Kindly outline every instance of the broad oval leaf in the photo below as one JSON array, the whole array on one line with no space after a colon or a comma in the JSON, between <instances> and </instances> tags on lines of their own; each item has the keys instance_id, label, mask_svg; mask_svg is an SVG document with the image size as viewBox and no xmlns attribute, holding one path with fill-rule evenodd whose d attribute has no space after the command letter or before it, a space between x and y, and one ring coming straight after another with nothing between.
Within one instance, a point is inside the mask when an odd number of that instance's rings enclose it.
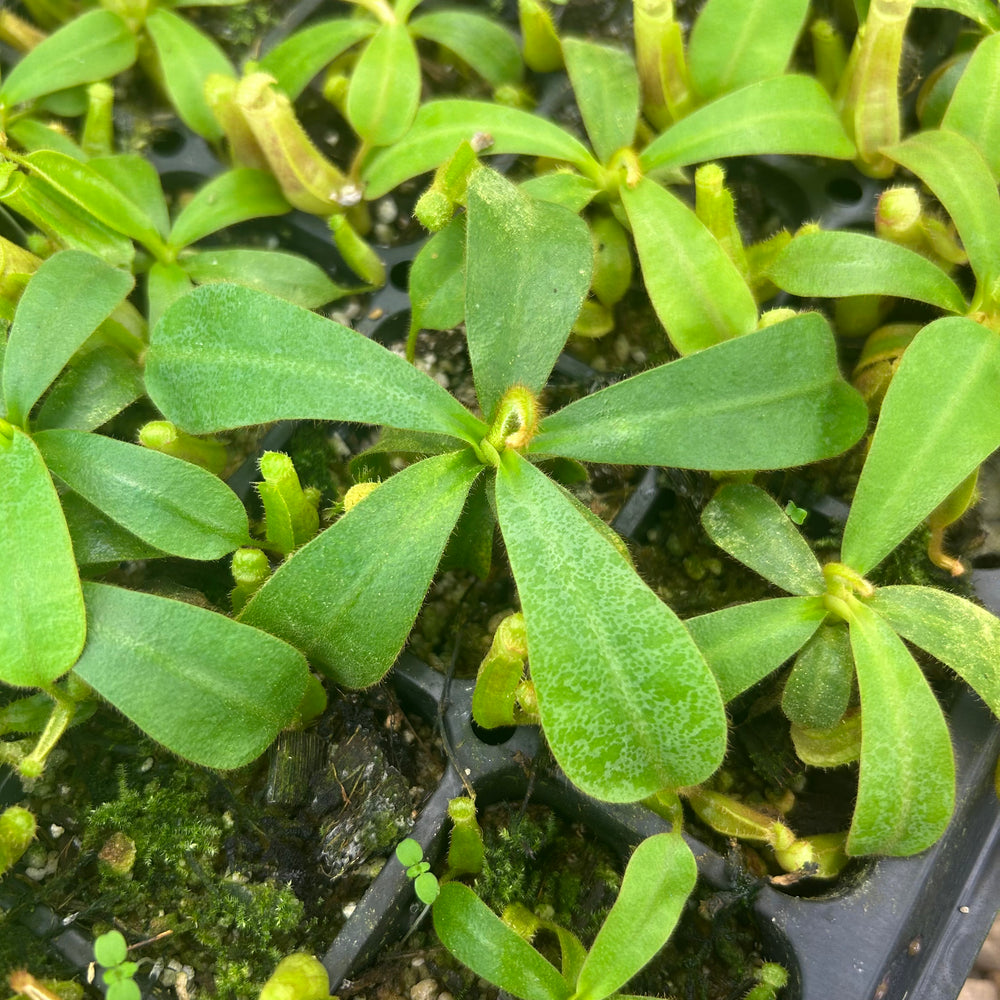
<instances>
[{"instance_id":1,"label":"broad oval leaf","mask_svg":"<svg viewBox=\"0 0 1000 1000\"><path fill-rule=\"evenodd\" d=\"M303 92L311 80L327 65L356 43L374 34L377 26L373 21L356 18L340 18L318 23L295 32L263 56L258 65L259 71L271 75L287 97L293 101Z\"/></svg>"},{"instance_id":2,"label":"broad oval leaf","mask_svg":"<svg viewBox=\"0 0 1000 1000\"><path fill-rule=\"evenodd\" d=\"M785 683L782 696L782 709L793 725L811 730L834 728L843 717L848 708L854 680L854 665L847 628L842 621L821 626L799 653Z\"/></svg>"},{"instance_id":3,"label":"broad oval leaf","mask_svg":"<svg viewBox=\"0 0 1000 1000\"><path fill-rule=\"evenodd\" d=\"M531 453L560 455L587 461L703 469L714 471L779 468L816 461L841 453L861 438L869 415L861 396L843 380L838 367L835 344L825 320L812 312L715 346L629 378L577 401L545 419L530 447Z\"/></svg>"},{"instance_id":4,"label":"broad oval leaf","mask_svg":"<svg viewBox=\"0 0 1000 1000\"><path fill-rule=\"evenodd\" d=\"M3 370L3 395L9 420L19 425L25 422L32 407L78 349L123 300L133 286L132 276L83 251L69 250L57 253L43 262L29 281L21 297L9 335Z\"/></svg>"},{"instance_id":5,"label":"broad oval leaf","mask_svg":"<svg viewBox=\"0 0 1000 1000\"><path fill-rule=\"evenodd\" d=\"M636 801L663 789L701 783L718 767L725 749L726 727L720 692L706 663L680 621L640 579L611 542L597 533L561 490L541 472L514 452L506 451L496 481L497 514L527 624L529 660L545 736L566 775L587 794L611 802Z\"/></svg>"},{"instance_id":6,"label":"broad oval leaf","mask_svg":"<svg viewBox=\"0 0 1000 1000\"><path fill-rule=\"evenodd\" d=\"M938 320L921 330L908 346L886 393L875 434L856 490L844 533L841 554L843 562L863 574L874 568L900 542L1000 444L1000 410L995 403L1000 382L1000 341L995 333L966 318L950 317ZM942 358L947 358L947 371L942 371Z\"/></svg>"},{"instance_id":7,"label":"broad oval leaf","mask_svg":"<svg viewBox=\"0 0 1000 1000\"><path fill-rule=\"evenodd\" d=\"M73 19L40 43L20 60L7 76L0 88L0 103L9 107L52 93L82 84L110 78L132 65L136 59L137 49L135 37L121 17L107 10L90 10Z\"/></svg>"},{"instance_id":8,"label":"broad oval leaf","mask_svg":"<svg viewBox=\"0 0 1000 1000\"><path fill-rule=\"evenodd\" d=\"M406 180L434 169L447 160L464 140L471 140L478 132L487 133L494 139L486 155L513 153L547 157L568 162L584 170L597 171L599 166L584 145L556 124L519 109L479 101L444 99L421 105L410 131L390 148L378 151L365 161L362 167L362 178L366 186L366 198L372 200L382 196Z\"/></svg>"},{"instance_id":9,"label":"broad oval leaf","mask_svg":"<svg viewBox=\"0 0 1000 1000\"><path fill-rule=\"evenodd\" d=\"M951 741L941 708L915 661L888 623L868 607L853 600L850 633L862 708L862 739L858 795L846 848L849 855L880 854L907 856L926 849L938 839L947 825L954 807L955 773Z\"/></svg>"},{"instance_id":10,"label":"broad oval leaf","mask_svg":"<svg viewBox=\"0 0 1000 1000\"><path fill-rule=\"evenodd\" d=\"M826 617L827 613L820 597L791 597L772 599L737 605L685 620L685 624L716 678L724 700L728 702L776 670L808 642Z\"/></svg>"},{"instance_id":11,"label":"broad oval leaf","mask_svg":"<svg viewBox=\"0 0 1000 1000\"><path fill-rule=\"evenodd\" d=\"M356 332L278 298L241 286L221 283L202 286L173 303L152 335L146 370L147 392L166 417L194 434L284 419L309 418L364 422L443 434L476 443L487 433L483 424L427 375L416 370L402 358Z\"/></svg>"},{"instance_id":12,"label":"broad oval leaf","mask_svg":"<svg viewBox=\"0 0 1000 1000\"><path fill-rule=\"evenodd\" d=\"M638 121L640 101L640 84L634 61L629 53L620 47L613 47L579 39L566 38L561 42L567 69L587 132L599 160L606 164L617 150L632 146Z\"/></svg>"},{"instance_id":13,"label":"broad oval leaf","mask_svg":"<svg viewBox=\"0 0 1000 1000\"><path fill-rule=\"evenodd\" d=\"M700 11L692 29L688 45L688 65L692 81L700 97L705 100L767 78L781 76L790 61L809 10L809 0L709 0Z\"/></svg>"},{"instance_id":14,"label":"broad oval leaf","mask_svg":"<svg viewBox=\"0 0 1000 1000\"><path fill-rule=\"evenodd\" d=\"M233 67L219 46L189 21L160 6L146 17L145 27L159 58L165 87L175 109L185 124L198 134L209 140L222 139L223 131L204 96L205 82L212 73L235 77Z\"/></svg>"},{"instance_id":15,"label":"broad oval leaf","mask_svg":"<svg viewBox=\"0 0 1000 1000\"><path fill-rule=\"evenodd\" d=\"M465 300L467 338L479 403L489 421L504 392L513 385L522 385L536 393L544 387L576 319L590 283L594 252L589 230L581 218L559 205L536 201L493 170L483 168L475 173L468 188Z\"/></svg>"},{"instance_id":16,"label":"broad oval leaf","mask_svg":"<svg viewBox=\"0 0 1000 1000\"><path fill-rule=\"evenodd\" d=\"M470 889L461 883L452 881L443 884L432 911L435 932L451 954L472 971L522 1000L568 1000L572 991L555 968L512 928L505 923Z\"/></svg>"},{"instance_id":17,"label":"broad oval leaf","mask_svg":"<svg viewBox=\"0 0 1000 1000\"><path fill-rule=\"evenodd\" d=\"M524 69L517 40L503 24L476 12L454 9L436 11L413 19L409 24L412 35L435 43L453 52L493 87L520 83Z\"/></svg>"},{"instance_id":18,"label":"broad oval leaf","mask_svg":"<svg viewBox=\"0 0 1000 1000\"><path fill-rule=\"evenodd\" d=\"M988 284L1000 276L1000 195L997 188L997 181L979 148L967 137L945 129L916 133L900 144L881 150L884 154L918 176L939 200L955 224L973 271L979 282Z\"/></svg>"},{"instance_id":19,"label":"broad oval leaf","mask_svg":"<svg viewBox=\"0 0 1000 1000\"><path fill-rule=\"evenodd\" d=\"M465 268L466 214L455 216L442 230L433 235L417 254L413 261L408 278L411 307L411 324L417 329L448 330L462 322L465 314Z\"/></svg>"},{"instance_id":20,"label":"broad oval leaf","mask_svg":"<svg viewBox=\"0 0 1000 1000\"><path fill-rule=\"evenodd\" d=\"M694 855L678 831L650 836L639 844L628 863L618 896L596 937L579 973L574 996L577 1000L603 1000L624 985L654 957L670 936L697 881L698 871Z\"/></svg>"},{"instance_id":21,"label":"broad oval leaf","mask_svg":"<svg viewBox=\"0 0 1000 1000\"><path fill-rule=\"evenodd\" d=\"M293 553L244 608L240 619L281 637L303 651L314 665L341 684L359 688L377 683L393 665L412 626L473 482L481 468L469 450L422 460L388 479L320 535Z\"/></svg>"},{"instance_id":22,"label":"broad oval leaf","mask_svg":"<svg viewBox=\"0 0 1000 1000\"><path fill-rule=\"evenodd\" d=\"M914 586L887 586L878 588L868 605L888 621L891 626L905 638L951 668L970 685L996 715L1000 717L1000 673L996 667L1000 658L1000 619L985 609L949 592L928 587Z\"/></svg>"},{"instance_id":23,"label":"broad oval leaf","mask_svg":"<svg viewBox=\"0 0 1000 1000\"><path fill-rule=\"evenodd\" d=\"M809 232L796 236L767 269L766 274L779 288L799 296L836 297L855 295L887 295L922 301L953 313L964 314L968 308L961 290L937 265L914 251L889 241L865 234L841 232Z\"/></svg>"},{"instance_id":24,"label":"broad oval leaf","mask_svg":"<svg viewBox=\"0 0 1000 1000\"><path fill-rule=\"evenodd\" d=\"M74 555L78 566L115 565L123 561L162 558L167 554L144 542L87 501L70 490L65 490L60 497L64 515L72 542Z\"/></svg>"},{"instance_id":25,"label":"broad oval leaf","mask_svg":"<svg viewBox=\"0 0 1000 1000\"><path fill-rule=\"evenodd\" d=\"M73 490L145 542L168 553L192 559L210 560L219 558L240 545L250 544L245 509L237 496L221 480L196 465L147 448L95 434L67 429L40 431L34 438L50 470Z\"/></svg>"},{"instance_id":26,"label":"broad oval leaf","mask_svg":"<svg viewBox=\"0 0 1000 1000\"><path fill-rule=\"evenodd\" d=\"M731 555L786 592L802 596L823 594L826 590L826 584L818 561L800 532L774 499L761 489L748 482L722 486L703 511L701 517L702 525L715 543Z\"/></svg>"},{"instance_id":27,"label":"broad oval leaf","mask_svg":"<svg viewBox=\"0 0 1000 1000\"><path fill-rule=\"evenodd\" d=\"M3 600L0 604L0 679L11 685L44 688L70 669L83 647L86 631L83 598L70 538L58 498L42 458L31 439L18 430L0 422L0 564L3 568Z\"/></svg>"},{"instance_id":28,"label":"broad oval leaf","mask_svg":"<svg viewBox=\"0 0 1000 1000\"><path fill-rule=\"evenodd\" d=\"M419 61L414 43L405 24L397 22L382 24L366 46L352 72L346 103L346 115L357 134L371 146L388 146L400 139L412 124L419 103L421 82Z\"/></svg>"},{"instance_id":29,"label":"broad oval leaf","mask_svg":"<svg viewBox=\"0 0 1000 1000\"><path fill-rule=\"evenodd\" d=\"M119 153L111 155L89 158L87 162L90 168L119 190L126 200L138 209L140 218L147 219L153 226L157 235L165 239L169 231L169 218L167 204L156 168L151 161L138 154Z\"/></svg>"},{"instance_id":30,"label":"broad oval leaf","mask_svg":"<svg viewBox=\"0 0 1000 1000\"><path fill-rule=\"evenodd\" d=\"M644 172L664 170L731 156L779 153L823 156L840 159L851 159L856 150L844 131L828 94L814 78L791 74L757 82L727 94L696 110L668 128L642 151L638 160Z\"/></svg>"},{"instance_id":31,"label":"broad oval leaf","mask_svg":"<svg viewBox=\"0 0 1000 1000\"><path fill-rule=\"evenodd\" d=\"M757 325L757 305L749 286L721 245L692 210L674 195L649 178L643 178L634 189L622 186L621 199L631 228L650 300L672 343L684 355L752 331Z\"/></svg>"},{"instance_id":32,"label":"broad oval leaf","mask_svg":"<svg viewBox=\"0 0 1000 1000\"><path fill-rule=\"evenodd\" d=\"M84 583L89 639L74 672L154 739L181 756L208 767L226 769L239 767L258 757L293 717L306 688L308 669L302 655L278 639L213 612L186 603L95 583Z\"/></svg>"},{"instance_id":33,"label":"broad oval leaf","mask_svg":"<svg viewBox=\"0 0 1000 1000\"><path fill-rule=\"evenodd\" d=\"M965 136L978 147L990 167L995 181L1000 181L1000 22L991 34L982 39L976 47L955 89L942 122L943 127ZM1000 13L995 10L999 23Z\"/></svg>"}]
</instances>

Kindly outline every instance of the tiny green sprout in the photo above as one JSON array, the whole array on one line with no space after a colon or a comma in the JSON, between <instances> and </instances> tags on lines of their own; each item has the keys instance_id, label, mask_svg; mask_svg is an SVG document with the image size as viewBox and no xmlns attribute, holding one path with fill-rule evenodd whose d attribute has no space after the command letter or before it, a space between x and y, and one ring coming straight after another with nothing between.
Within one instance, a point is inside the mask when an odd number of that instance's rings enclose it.
<instances>
[{"instance_id":1,"label":"tiny green sprout","mask_svg":"<svg viewBox=\"0 0 1000 1000\"><path fill-rule=\"evenodd\" d=\"M784 509L787 516L797 525L801 525L805 522L808 512L804 509L797 506L792 501L788 501Z\"/></svg>"},{"instance_id":2,"label":"tiny green sprout","mask_svg":"<svg viewBox=\"0 0 1000 1000\"><path fill-rule=\"evenodd\" d=\"M413 880L415 892L420 900L429 906L436 900L440 889L437 878L430 872L430 864L423 859L423 851L419 843L411 838L406 838L396 847L396 857L406 868L406 875Z\"/></svg>"},{"instance_id":3,"label":"tiny green sprout","mask_svg":"<svg viewBox=\"0 0 1000 1000\"><path fill-rule=\"evenodd\" d=\"M122 934L115 929L98 936L94 943L94 957L97 964L103 967L102 980L107 986L106 997L110 1000L141 1000L141 991L133 979L139 964L127 960L128 946Z\"/></svg>"},{"instance_id":4,"label":"tiny green sprout","mask_svg":"<svg viewBox=\"0 0 1000 1000\"><path fill-rule=\"evenodd\" d=\"M18 861L28 848L36 833L36 822L32 813L23 807L10 805L0 816L0 876Z\"/></svg>"},{"instance_id":5,"label":"tiny green sprout","mask_svg":"<svg viewBox=\"0 0 1000 1000\"><path fill-rule=\"evenodd\" d=\"M326 1000L330 992L329 976L321 962L314 955L299 952L291 954L282 959L260 992L259 1000Z\"/></svg>"},{"instance_id":6,"label":"tiny green sprout","mask_svg":"<svg viewBox=\"0 0 1000 1000\"><path fill-rule=\"evenodd\" d=\"M744 1000L776 1000L779 991L788 984L788 974L784 967L776 963L765 963L754 973L757 984L745 995Z\"/></svg>"}]
</instances>

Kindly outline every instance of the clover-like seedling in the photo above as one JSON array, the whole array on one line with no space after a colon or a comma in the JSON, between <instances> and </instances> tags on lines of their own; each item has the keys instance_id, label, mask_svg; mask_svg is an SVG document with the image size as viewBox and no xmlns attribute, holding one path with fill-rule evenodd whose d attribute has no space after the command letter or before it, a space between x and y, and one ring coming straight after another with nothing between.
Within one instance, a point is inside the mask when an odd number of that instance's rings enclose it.
<instances>
[{"instance_id":1,"label":"clover-like seedling","mask_svg":"<svg viewBox=\"0 0 1000 1000\"><path fill-rule=\"evenodd\" d=\"M406 869L406 875L413 881L415 894L424 903L429 906L437 899L440 889L438 879L430 870L430 864L423 857L423 851L419 843L411 838L406 838L397 845L395 853L398 860Z\"/></svg>"},{"instance_id":2,"label":"clover-like seedling","mask_svg":"<svg viewBox=\"0 0 1000 1000\"><path fill-rule=\"evenodd\" d=\"M95 939L93 949L95 962L102 967L101 977L107 988L106 995L109 1000L141 1000L141 991L134 979L139 964L128 960L128 946L122 934L115 929L100 935Z\"/></svg>"}]
</instances>

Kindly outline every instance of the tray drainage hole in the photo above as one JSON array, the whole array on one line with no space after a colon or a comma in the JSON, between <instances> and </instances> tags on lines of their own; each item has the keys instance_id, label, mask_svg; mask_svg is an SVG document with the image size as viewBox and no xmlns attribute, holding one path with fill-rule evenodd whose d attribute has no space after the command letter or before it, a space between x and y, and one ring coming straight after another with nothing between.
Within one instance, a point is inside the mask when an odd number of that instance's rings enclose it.
<instances>
[{"instance_id":1,"label":"tray drainage hole","mask_svg":"<svg viewBox=\"0 0 1000 1000\"><path fill-rule=\"evenodd\" d=\"M185 144L185 135L178 130L164 129L156 132L153 136L150 143L152 150L157 154L163 156L171 156L177 154Z\"/></svg>"},{"instance_id":2,"label":"tray drainage hole","mask_svg":"<svg viewBox=\"0 0 1000 1000\"><path fill-rule=\"evenodd\" d=\"M408 278L412 262L410 259L396 263L390 270L389 275L390 283L396 288L404 292L408 290Z\"/></svg>"},{"instance_id":3,"label":"tray drainage hole","mask_svg":"<svg viewBox=\"0 0 1000 1000\"><path fill-rule=\"evenodd\" d=\"M849 205L856 204L862 200L864 193L860 184L851 177L836 177L828 183L826 189L828 196L840 204Z\"/></svg>"},{"instance_id":4,"label":"tray drainage hole","mask_svg":"<svg viewBox=\"0 0 1000 1000\"><path fill-rule=\"evenodd\" d=\"M516 727L499 727L487 729L480 726L473 720L470 720L473 732L481 742L491 746L496 746L501 745L507 742L512 738L516 731Z\"/></svg>"}]
</instances>

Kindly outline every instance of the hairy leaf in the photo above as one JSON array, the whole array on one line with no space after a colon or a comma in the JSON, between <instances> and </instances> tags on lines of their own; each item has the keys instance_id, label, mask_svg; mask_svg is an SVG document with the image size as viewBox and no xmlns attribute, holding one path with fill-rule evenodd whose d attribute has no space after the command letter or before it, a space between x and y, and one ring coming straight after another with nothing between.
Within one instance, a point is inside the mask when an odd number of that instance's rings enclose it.
<instances>
[{"instance_id":1,"label":"hairy leaf","mask_svg":"<svg viewBox=\"0 0 1000 1000\"><path fill-rule=\"evenodd\" d=\"M480 13L454 9L436 11L416 18L408 23L414 37L428 40L452 51L494 88L507 84L519 84L523 75L523 65L517 40L504 25Z\"/></svg>"},{"instance_id":2,"label":"hairy leaf","mask_svg":"<svg viewBox=\"0 0 1000 1000\"><path fill-rule=\"evenodd\" d=\"M352 73L346 104L346 114L358 135L371 146L388 146L398 141L408 130L416 113L419 102L421 82L419 62L415 46L406 25L398 22L382 24L363 51Z\"/></svg>"},{"instance_id":3,"label":"hairy leaf","mask_svg":"<svg viewBox=\"0 0 1000 1000\"><path fill-rule=\"evenodd\" d=\"M983 38L976 47L955 89L942 122L943 127L963 135L977 146L989 165L995 181L1000 181L1000 10L993 8L997 23L993 28L994 33Z\"/></svg>"}]
</instances>

